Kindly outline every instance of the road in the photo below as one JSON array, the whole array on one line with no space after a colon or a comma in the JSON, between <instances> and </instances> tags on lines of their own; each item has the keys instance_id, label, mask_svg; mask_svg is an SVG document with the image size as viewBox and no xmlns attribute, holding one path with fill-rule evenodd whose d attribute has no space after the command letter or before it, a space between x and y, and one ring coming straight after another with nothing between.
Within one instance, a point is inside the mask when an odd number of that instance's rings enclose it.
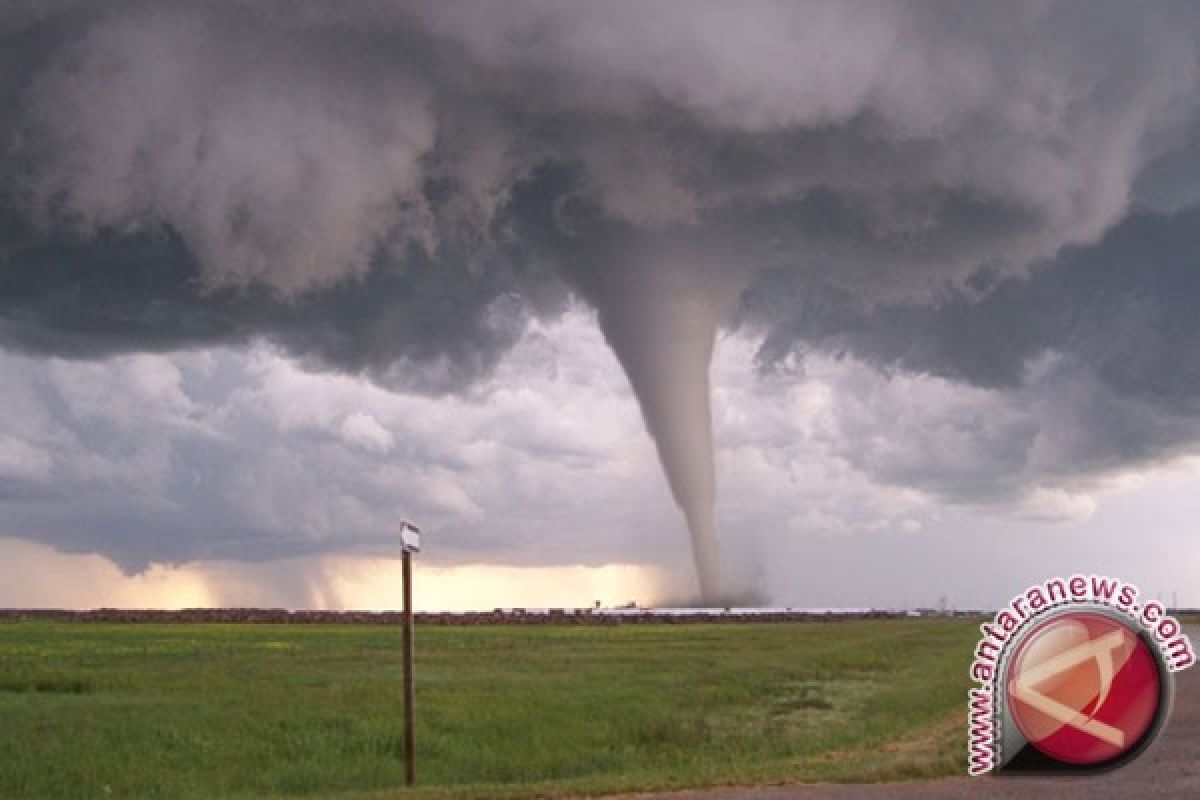
<instances>
[{"instance_id":1,"label":"road","mask_svg":"<svg viewBox=\"0 0 1200 800\"><path fill-rule=\"evenodd\" d=\"M1025 800L1032 797L1054 800L1163 800L1167 798L1200 798L1200 665L1177 675L1175 705L1165 730L1146 752L1127 766L1100 776L1067 779L973 778L968 777L900 783L844 785L800 785L748 788L728 788L628 796L625 800L815 800L1006 800ZM1200 629L1188 630L1194 644L1200 643Z\"/></svg>"}]
</instances>

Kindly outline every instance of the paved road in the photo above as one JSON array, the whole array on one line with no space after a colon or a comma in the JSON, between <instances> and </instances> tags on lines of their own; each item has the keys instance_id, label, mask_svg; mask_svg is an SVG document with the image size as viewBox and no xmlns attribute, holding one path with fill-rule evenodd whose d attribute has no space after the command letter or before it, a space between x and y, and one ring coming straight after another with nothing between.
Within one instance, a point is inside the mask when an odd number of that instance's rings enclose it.
<instances>
[{"instance_id":1,"label":"paved road","mask_svg":"<svg viewBox=\"0 0 1200 800\"><path fill-rule=\"evenodd\" d=\"M1177 675L1174 711L1165 730L1148 751L1126 767L1097 777L1062 780L1003 778L954 778L936 781L856 785L801 785L740 789L720 789L633 796L647 800L884 800L1027 800L1032 797L1054 800L1161 800L1167 798L1200 799L1200 665ZM1200 630L1192 629L1189 633L1194 644L1200 643Z\"/></svg>"}]
</instances>

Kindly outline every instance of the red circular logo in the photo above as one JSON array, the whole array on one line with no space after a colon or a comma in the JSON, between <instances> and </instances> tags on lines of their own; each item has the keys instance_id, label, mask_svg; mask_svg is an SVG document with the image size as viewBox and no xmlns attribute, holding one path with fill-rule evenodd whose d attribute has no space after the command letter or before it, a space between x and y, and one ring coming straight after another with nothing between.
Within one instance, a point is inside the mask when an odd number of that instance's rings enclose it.
<instances>
[{"instance_id":1,"label":"red circular logo","mask_svg":"<svg viewBox=\"0 0 1200 800\"><path fill-rule=\"evenodd\" d=\"M1006 676L1010 716L1030 744L1049 757L1069 764L1096 765L1122 756L1139 745L1156 718L1162 694L1159 667L1148 645L1126 623L1105 614L1083 610L1063 613L1033 628L1016 649Z\"/></svg>"}]
</instances>

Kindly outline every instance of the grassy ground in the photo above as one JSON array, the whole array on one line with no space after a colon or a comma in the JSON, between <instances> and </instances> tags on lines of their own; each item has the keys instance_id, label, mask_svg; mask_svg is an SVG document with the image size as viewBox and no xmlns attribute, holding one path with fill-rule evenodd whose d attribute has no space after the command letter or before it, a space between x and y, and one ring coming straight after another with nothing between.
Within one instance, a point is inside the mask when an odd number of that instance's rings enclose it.
<instances>
[{"instance_id":1,"label":"grassy ground","mask_svg":"<svg viewBox=\"0 0 1200 800\"><path fill-rule=\"evenodd\" d=\"M20 623L0 624L0 797L8 798L421 797L525 797L718 784L808 780L875 780L961 773L967 669L977 630L974 620L913 620L760 625L423 628L417 630L418 791L402 792L399 632L390 628L342 626L99 625Z\"/></svg>"}]
</instances>

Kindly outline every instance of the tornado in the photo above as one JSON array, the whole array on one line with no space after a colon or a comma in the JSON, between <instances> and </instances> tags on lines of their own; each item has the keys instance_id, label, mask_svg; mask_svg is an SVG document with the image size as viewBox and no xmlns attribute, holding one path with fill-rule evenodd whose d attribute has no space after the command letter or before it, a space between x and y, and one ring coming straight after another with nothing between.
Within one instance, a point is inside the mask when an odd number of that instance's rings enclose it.
<instances>
[{"instance_id":1,"label":"tornado","mask_svg":"<svg viewBox=\"0 0 1200 800\"><path fill-rule=\"evenodd\" d=\"M639 404L646 428L653 440L672 495L688 526L701 598L706 604L718 601L722 594L718 539L714 515L716 495L709 371L719 325L745 283L735 271L694 252L634 257L592 272L579 288L596 309L599 326L627 376Z\"/></svg>"}]
</instances>

